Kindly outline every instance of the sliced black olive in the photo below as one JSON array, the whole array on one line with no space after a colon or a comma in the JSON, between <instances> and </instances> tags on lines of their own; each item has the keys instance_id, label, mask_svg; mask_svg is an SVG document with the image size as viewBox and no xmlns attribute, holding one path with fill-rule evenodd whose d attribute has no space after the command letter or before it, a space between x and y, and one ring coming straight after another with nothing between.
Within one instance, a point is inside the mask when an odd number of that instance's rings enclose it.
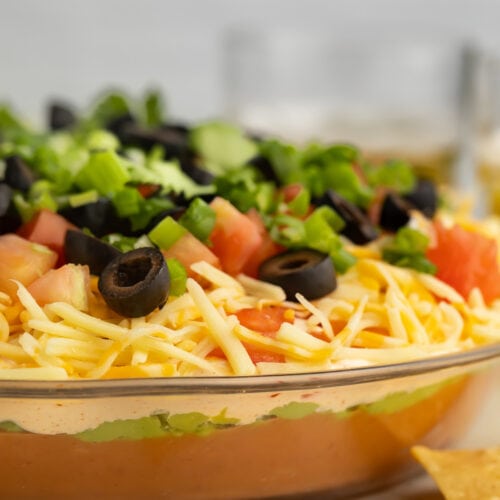
<instances>
[{"instance_id":1,"label":"sliced black olive","mask_svg":"<svg viewBox=\"0 0 500 500\"><path fill-rule=\"evenodd\" d=\"M77 264L88 265L92 275L100 275L103 270L113 259L122 254L118 249L100 240L81 231L73 230L68 230L65 235L64 250L66 261Z\"/></svg>"},{"instance_id":2,"label":"sliced black olive","mask_svg":"<svg viewBox=\"0 0 500 500\"><path fill-rule=\"evenodd\" d=\"M106 129L113 133L119 138L122 143L122 137L126 137L126 133L127 127L132 126L136 124L136 118L129 112L112 119L106 124Z\"/></svg>"},{"instance_id":3,"label":"sliced black olive","mask_svg":"<svg viewBox=\"0 0 500 500\"><path fill-rule=\"evenodd\" d=\"M131 317L144 316L165 303L169 293L170 285L170 275L163 254L156 248L147 247L136 249L121 255L112 260L103 270L98 282L98 288L109 307L122 316Z\"/></svg>"},{"instance_id":4,"label":"sliced black olive","mask_svg":"<svg viewBox=\"0 0 500 500\"><path fill-rule=\"evenodd\" d=\"M48 109L48 125L50 129L54 131L68 129L74 126L77 120L76 116L73 110L66 104L58 101L53 101L55 102L50 103Z\"/></svg>"},{"instance_id":5,"label":"sliced black olive","mask_svg":"<svg viewBox=\"0 0 500 500\"><path fill-rule=\"evenodd\" d=\"M25 162L21 157L15 155L5 158L5 166L6 164L4 179L5 181L11 188L23 191L28 191L31 186L36 179L36 176L33 170Z\"/></svg>"},{"instance_id":6,"label":"sliced black olive","mask_svg":"<svg viewBox=\"0 0 500 500\"><path fill-rule=\"evenodd\" d=\"M12 189L5 183L0 183L0 234L4 234L16 231L22 222L20 217L12 202Z\"/></svg>"},{"instance_id":7,"label":"sliced black olive","mask_svg":"<svg viewBox=\"0 0 500 500\"><path fill-rule=\"evenodd\" d=\"M309 300L322 297L336 289L337 283L335 270L331 259L328 255L309 249L303 249L288 252L271 257L262 263L258 271L258 276L261 280L275 284L283 288L288 300L296 301L295 294L300 293Z\"/></svg>"},{"instance_id":8,"label":"sliced black olive","mask_svg":"<svg viewBox=\"0 0 500 500\"><path fill-rule=\"evenodd\" d=\"M194 180L197 184L202 185L210 185L214 179L214 175L202 167L199 163L198 159L191 153L185 153L180 158L180 166L184 173Z\"/></svg>"},{"instance_id":9,"label":"sliced black olive","mask_svg":"<svg viewBox=\"0 0 500 500\"><path fill-rule=\"evenodd\" d=\"M261 155L257 155L249 160L248 164L253 166L259 170L265 179L272 181L278 184L280 182L269 159Z\"/></svg>"},{"instance_id":10,"label":"sliced black olive","mask_svg":"<svg viewBox=\"0 0 500 500\"><path fill-rule=\"evenodd\" d=\"M178 133L182 134L187 138L190 132L190 128L187 124L178 122L168 122L170 123L165 123L161 124L159 128L163 130L172 130Z\"/></svg>"},{"instance_id":11,"label":"sliced black olive","mask_svg":"<svg viewBox=\"0 0 500 500\"><path fill-rule=\"evenodd\" d=\"M395 232L400 228L406 225L410 219L410 213L412 206L403 198L395 193L388 193L385 197L382 204L379 223L381 227L389 231Z\"/></svg>"},{"instance_id":12,"label":"sliced black olive","mask_svg":"<svg viewBox=\"0 0 500 500\"><path fill-rule=\"evenodd\" d=\"M165 150L165 158L170 158L179 157L187 151L188 147L188 139L187 135L180 131L175 129L162 127L153 129L147 129L135 124L130 124L123 128L120 139L123 144L138 147L147 151L157 145L163 146Z\"/></svg>"},{"instance_id":13,"label":"sliced black olive","mask_svg":"<svg viewBox=\"0 0 500 500\"><path fill-rule=\"evenodd\" d=\"M12 198L12 189L8 185L4 183L0 183L0 216L6 215L8 211L11 204Z\"/></svg>"},{"instance_id":14,"label":"sliced black olive","mask_svg":"<svg viewBox=\"0 0 500 500\"><path fill-rule=\"evenodd\" d=\"M366 244L378 237L378 232L376 228L365 213L355 205L342 197L332 190L327 190L324 196L317 201L322 205L327 205L334 209L343 220L345 225L340 232L354 243L360 245Z\"/></svg>"},{"instance_id":15,"label":"sliced black olive","mask_svg":"<svg viewBox=\"0 0 500 500\"><path fill-rule=\"evenodd\" d=\"M404 196L405 199L411 203L414 207L422 212L427 218L432 218L437 210L438 200L437 190L435 184L431 180L425 179L419 179L416 185L412 191Z\"/></svg>"},{"instance_id":16,"label":"sliced black olive","mask_svg":"<svg viewBox=\"0 0 500 500\"><path fill-rule=\"evenodd\" d=\"M76 207L67 206L60 209L59 213L72 223L80 227L88 228L96 237L101 237L107 234L116 232L125 235L131 235L130 223L127 219L123 219L118 216L111 200L105 198L101 198L96 201Z\"/></svg>"}]
</instances>

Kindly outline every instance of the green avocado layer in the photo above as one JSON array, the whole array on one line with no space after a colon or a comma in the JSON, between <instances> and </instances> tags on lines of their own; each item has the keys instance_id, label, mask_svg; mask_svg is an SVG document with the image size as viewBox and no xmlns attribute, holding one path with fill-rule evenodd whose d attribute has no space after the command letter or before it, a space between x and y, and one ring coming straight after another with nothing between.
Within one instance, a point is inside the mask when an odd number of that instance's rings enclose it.
<instances>
[{"instance_id":1,"label":"green avocado layer","mask_svg":"<svg viewBox=\"0 0 500 500\"><path fill-rule=\"evenodd\" d=\"M86 430L74 435L77 439L88 442L104 442L116 440L137 440L169 436L195 435L202 436L208 435L216 430L235 426L241 423L239 419L226 416L226 408L217 415L210 417L198 412L192 412L172 415L167 413L157 414L136 419L116 420L112 422L104 422L95 428ZM351 417L355 413L364 412L370 414L388 414L401 411L434 395L446 385L458 381L461 377L456 377L409 392L402 391L391 394L376 402L352 407L340 412L320 412L330 414L339 420ZM293 402L277 407L257 420L261 421L276 418L291 420L300 419L318 412L319 405L312 402ZM21 427L10 421L0 422L0 431L7 432L25 432Z\"/></svg>"}]
</instances>

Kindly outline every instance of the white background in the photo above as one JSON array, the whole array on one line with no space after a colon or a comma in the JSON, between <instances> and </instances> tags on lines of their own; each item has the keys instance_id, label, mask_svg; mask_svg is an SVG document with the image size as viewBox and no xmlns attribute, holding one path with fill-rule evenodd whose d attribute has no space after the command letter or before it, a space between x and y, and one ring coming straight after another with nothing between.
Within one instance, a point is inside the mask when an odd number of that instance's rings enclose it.
<instances>
[{"instance_id":1,"label":"white background","mask_svg":"<svg viewBox=\"0 0 500 500\"><path fill-rule=\"evenodd\" d=\"M220 113L224 102L221 46L227 28L249 25L260 27L289 29L306 32L327 31L342 40L383 38L396 41L401 37L447 40L467 39L500 51L500 0L280 0L185 0L179 1L133 0L0 0L0 100L9 100L28 116L39 116L44 100L53 95L66 97L83 106L105 85L118 84L134 94L150 85L155 85L167 92L171 113L176 116L191 119L211 117Z\"/></svg>"}]
</instances>

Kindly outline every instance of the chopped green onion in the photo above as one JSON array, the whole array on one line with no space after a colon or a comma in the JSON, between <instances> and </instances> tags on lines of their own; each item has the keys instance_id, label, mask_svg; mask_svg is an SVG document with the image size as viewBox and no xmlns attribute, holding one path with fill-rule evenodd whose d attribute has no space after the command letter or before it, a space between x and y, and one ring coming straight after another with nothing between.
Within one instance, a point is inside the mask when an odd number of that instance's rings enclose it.
<instances>
[{"instance_id":1,"label":"chopped green onion","mask_svg":"<svg viewBox=\"0 0 500 500\"><path fill-rule=\"evenodd\" d=\"M171 217L167 216L154 227L148 234L150 240L161 249L167 249L169 248L188 231Z\"/></svg>"},{"instance_id":2,"label":"chopped green onion","mask_svg":"<svg viewBox=\"0 0 500 500\"><path fill-rule=\"evenodd\" d=\"M381 165L376 165L364 164L363 171L367 179L369 184L373 187L383 186L397 191L401 193L407 193L412 190L416 182L416 177L411 166L408 162L397 160L390 160Z\"/></svg>"},{"instance_id":3,"label":"chopped green onion","mask_svg":"<svg viewBox=\"0 0 500 500\"><path fill-rule=\"evenodd\" d=\"M396 234L382 250L382 255L383 259L392 264L401 267L408 267L424 273L435 274L436 270L436 266L430 261L425 256L427 248L429 244L429 239L426 235L415 229L406 226L398 230Z\"/></svg>"},{"instance_id":4,"label":"chopped green onion","mask_svg":"<svg viewBox=\"0 0 500 500\"><path fill-rule=\"evenodd\" d=\"M91 190L85 191L81 193L72 194L68 198L69 205L72 207L77 207L88 204L88 203L92 203L97 201L99 197L98 192L93 189Z\"/></svg>"},{"instance_id":5,"label":"chopped green onion","mask_svg":"<svg viewBox=\"0 0 500 500\"><path fill-rule=\"evenodd\" d=\"M140 212L141 207L141 203L143 199L139 192L136 188L132 187L125 187L117 192L113 198L113 203L119 216L124 218L135 214Z\"/></svg>"},{"instance_id":6,"label":"chopped green onion","mask_svg":"<svg viewBox=\"0 0 500 500\"><path fill-rule=\"evenodd\" d=\"M105 151L98 151L91 154L88 160L75 177L75 183L83 190L87 190L96 189L101 195L110 196L121 190L130 179L130 177L124 165L124 163L116 153L110 150Z\"/></svg>"},{"instance_id":7,"label":"chopped green onion","mask_svg":"<svg viewBox=\"0 0 500 500\"><path fill-rule=\"evenodd\" d=\"M310 207L310 193L308 189L302 187L300 191L288 204L288 206L293 215L302 216L306 215Z\"/></svg>"},{"instance_id":8,"label":"chopped green onion","mask_svg":"<svg viewBox=\"0 0 500 500\"><path fill-rule=\"evenodd\" d=\"M216 218L214 210L204 201L200 198L195 198L190 204L185 213L179 218L179 223L193 234L198 239L203 242L207 241L208 238L214 227Z\"/></svg>"},{"instance_id":9,"label":"chopped green onion","mask_svg":"<svg viewBox=\"0 0 500 500\"><path fill-rule=\"evenodd\" d=\"M187 272L185 268L177 259L173 258L167 258L166 262L170 275L170 295L175 296L179 296L185 293L186 289L187 276Z\"/></svg>"},{"instance_id":10,"label":"chopped green onion","mask_svg":"<svg viewBox=\"0 0 500 500\"><path fill-rule=\"evenodd\" d=\"M145 95L143 100L144 114L144 120L146 125L150 127L154 127L160 125L164 121L165 115L164 106L164 102L161 93L156 90L148 90Z\"/></svg>"}]
</instances>

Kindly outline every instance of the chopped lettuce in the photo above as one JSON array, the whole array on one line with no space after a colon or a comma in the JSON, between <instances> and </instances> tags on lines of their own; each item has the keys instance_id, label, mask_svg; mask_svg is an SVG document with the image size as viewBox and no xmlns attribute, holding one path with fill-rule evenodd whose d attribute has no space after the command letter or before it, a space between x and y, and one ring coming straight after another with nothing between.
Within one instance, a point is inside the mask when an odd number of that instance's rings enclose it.
<instances>
[{"instance_id":1,"label":"chopped lettuce","mask_svg":"<svg viewBox=\"0 0 500 500\"><path fill-rule=\"evenodd\" d=\"M123 160L112 150L92 152L86 164L80 170L75 177L74 182L81 190L88 190L95 189L102 195L111 197L116 193L124 188L125 184L130 180L130 176L124 164Z\"/></svg>"},{"instance_id":2,"label":"chopped lettuce","mask_svg":"<svg viewBox=\"0 0 500 500\"><path fill-rule=\"evenodd\" d=\"M213 121L199 125L191 130L190 137L190 143L193 148L205 161L205 168L215 175L219 175L223 174L229 170L240 167L257 154L258 149L254 141L246 137L242 130L234 126L224 122Z\"/></svg>"}]
</instances>

